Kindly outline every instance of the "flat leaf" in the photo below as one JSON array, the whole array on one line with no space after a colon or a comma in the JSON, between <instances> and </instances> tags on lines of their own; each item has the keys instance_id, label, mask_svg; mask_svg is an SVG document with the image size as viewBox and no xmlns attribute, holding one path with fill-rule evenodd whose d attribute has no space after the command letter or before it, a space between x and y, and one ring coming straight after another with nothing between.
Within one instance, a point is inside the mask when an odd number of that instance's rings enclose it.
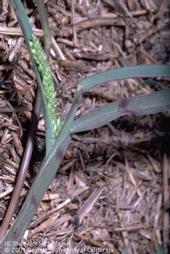
<instances>
[{"instance_id":1,"label":"flat leaf","mask_svg":"<svg viewBox=\"0 0 170 254\"><path fill-rule=\"evenodd\" d=\"M122 116L129 115L145 115L152 114L164 111L168 109L170 109L170 89L166 89L166 90L155 92L145 95L141 95L132 97L111 103L109 103L78 118L74 120L73 125L71 129L72 134L73 133L90 130L93 129L98 128Z\"/></svg>"},{"instance_id":2,"label":"flat leaf","mask_svg":"<svg viewBox=\"0 0 170 254\"><path fill-rule=\"evenodd\" d=\"M32 28L30 24L24 8L23 5L20 0L11 0L11 3L19 21L22 31L24 35L25 40L26 40L28 43L30 39L31 41L33 30L32 32Z\"/></svg>"},{"instance_id":3,"label":"flat leaf","mask_svg":"<svg viewBox=\"0 0 170 254\"><path fill-rule=\"evenodd\" d=\"M116 80L120 80L132 78L157 77L170 77L170 65L165 65L157 64L151 65L153 64L146 64L142 65L132 66L126 67L122 67L115 69L111 70L88 77L78 83L78 90L84 92L100 84L110 81Z\"/></svg>"},{"instance_id":4,"label":"flat leaf","mask_svg":"<svg viewBox=\"0 0 170 254\"><path fill-rule=\"evenodd\" d=\"M45 42L46 45L45 45L48 49L49 51L50 45L52 42L52 35L51 31L49 27L48 18L47 10L46 10L44 1L40 0L37 0L37 4L39 16L42 28L44 32Z\"/></svg>"},{"instance_id":5,"label":"flat leaf","mask_svg":"<svg viewBox=\"0 0 170 254\"><path fill-rule=\"evenodd\" d=\"M49 186L58 169L68 145L70 141L70 130L74 117L76 111L79 104L81 97L79 93L74 101L67 117L66 122L54 145L49 153L45 158L39 171L33 183L24 203L14 223L11 227L4 241L0 247L1 254L12 253L17 246L18 241L18 245L25 231L28 227L35 212L36 212L37 208ZM9 242L10 244L7 249L6 243Z\"/></svg>"},{"instance_id":6,"label":"flat leaf","mask_svg":"<svg viewBox=\"0 0 170 254\"><path fill-rule=\"evenodd\" d=\"M31 25L28 18L25 10L21 1L19 0L11 0L11 3L16 14L23 33L25 41L31 57L31 61L35 72L38 85L41 91L42 100L44 119L45 117L46 131L46 148L48 152L52 146L54 142L54 138L52 136L52 126L51 121L48 115L48 111L47 106L45 103L45 97L43 89L44 86L43 86L37 66L34 60L34 59L30 46L30 42L32 39L33 33Z\"/></svg>"}]
</instances>

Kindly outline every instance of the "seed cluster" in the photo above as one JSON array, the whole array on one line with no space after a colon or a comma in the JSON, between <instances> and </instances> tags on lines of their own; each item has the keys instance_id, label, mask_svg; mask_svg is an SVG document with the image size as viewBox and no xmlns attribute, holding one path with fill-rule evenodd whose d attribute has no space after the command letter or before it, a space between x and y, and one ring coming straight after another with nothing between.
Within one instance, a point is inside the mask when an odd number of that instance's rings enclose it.
<instances>
[{"instance_id":1,"label":"seed cluster","mask_svg":"<svg viewBox=\"0 0 170 254\"><path fill-rule=\"evenodd\" d=\"M60 117L56 117L56 100L55 102L56 96L56 92L54 88L52 76L50 70L50 68L48 64L46 56L43 50L40 42L38 38L34 35L32 37L32 41L30 41L30 45L33 56L35 61L37 65L38 70L42 81L44 94L45 96L45 105L47 105L47 110L52 124L53 132L53 133L56 137L61 129L62 124L61 119Z\"/></svg>"}]
</instances>

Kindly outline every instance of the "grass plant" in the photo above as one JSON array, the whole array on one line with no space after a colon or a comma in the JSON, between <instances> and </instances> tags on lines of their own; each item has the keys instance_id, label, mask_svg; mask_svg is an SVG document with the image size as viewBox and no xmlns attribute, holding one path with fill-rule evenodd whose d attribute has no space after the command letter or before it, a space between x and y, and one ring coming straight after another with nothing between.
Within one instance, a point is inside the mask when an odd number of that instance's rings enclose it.
<instances>
[{"instance_id":1,"label":"grass plant","mask_svg":"<svg viewBox=\"0 0 170 254\"><path fill-rule=\"evenodd\" d=\"M1 246L1 252L2 254L6 253L4 242L10 241L15 243L10 245L11 250L14 250L17 242L21 240L25 231L29 225L36 211L38 206L42 199L58 169L71 139L71 134L88 130L98 128L124 115L142 115L153 114L165 111L170 108L170 89L164 89L145 95L136 96L107 104L86 114L79 117L75 117L76 110L82 101L84 92L104 83L109 86L108 81L121 80L131 78L141 78L170 77L170 65L162 65L158 64L152 65L141 65L118 68L91 76L84 79L77 84L77 91L70 110L65 120L60 117L57 117L56 108L56 100L57 98L49 65L46 56L38 38L34 35L28 18L24 8L20 0L11 0L11 3L18 18L18 21L22 29L24 38L30 53L33 67L36 74L38 86L41 92L46 129L46 143L47 151L43 162L34 180L25 200L19 213L13 224L9 230Z\"/></svg>"}]
</instances>

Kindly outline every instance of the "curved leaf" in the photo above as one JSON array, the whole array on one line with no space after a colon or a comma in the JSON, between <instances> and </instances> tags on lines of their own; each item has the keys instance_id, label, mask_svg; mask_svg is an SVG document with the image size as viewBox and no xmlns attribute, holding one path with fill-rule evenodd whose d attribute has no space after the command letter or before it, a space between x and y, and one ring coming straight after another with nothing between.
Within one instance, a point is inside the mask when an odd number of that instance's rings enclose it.
<instances>
[{"instance_id":1,"label":"curved leaf","mask_svg":"<svg viewBox=\"0 0 170 254\"><path fill-rule=\"evenodd\" d=\"M72 133L90 130L93 129L98 128L122 116L127 115L145 115L152 114L164 111L170 108L170 89L166 89L166 90L155 92L150 93L152 94L142 95L136 96L125 99L111 103L105 105L101 107L74 120L71 130Z\"/></svg>"},{"instance_id":2,"label":"curved leaf","mask_svg":"<svg viewBox=\"0 0 170 254\"><path fill-rule=\"evenodd\" d=\"M122 67L115 69L111 70L88 77L78 83L78 90L84 92L96 86L105 82L116 80L121 80L131 78L158 77L170 77L170 65L165 65L157 64L151 65L153 64L146 64L142 65L132 66L126 67Z\"/></svg>"},{"instance_id":3,"label":"curved leaf","mask_svg":"<svg viewBox=\"0 0 170 254\"><path fill-rule=\"evenodd\" d=\"M0 253L3 254L10 253L15 250L25 231L29 225L33 216L36 211L39 204L48 187L56 173L63 158L65 152L70 141L70 130L74 117L76 111L79 104L81 98L81 94L78 94L73 103L68 115L65 123L61 132L57 138L54 145L49 153L45 158L39 171L33 183L24 203L16 219L10 229L5 239L0 246ZM10 243L7 249L6 243Z\"/></svg>"}]
</instances>

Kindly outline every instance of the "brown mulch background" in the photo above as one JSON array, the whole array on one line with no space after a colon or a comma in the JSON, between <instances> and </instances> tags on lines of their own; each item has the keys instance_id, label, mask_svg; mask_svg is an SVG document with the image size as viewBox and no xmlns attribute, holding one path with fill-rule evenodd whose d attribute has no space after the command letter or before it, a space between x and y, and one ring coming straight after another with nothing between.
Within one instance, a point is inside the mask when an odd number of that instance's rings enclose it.
<instances>
[{"instance_id":1,"label":"brown mulch background","mask_svg":"<svg viewBox=\"0 0 170 254\"><path fill-rule=\"evenodd\" d=\"M155 253L155 243L160 243L168 254L169 230L169 217L168 206L170 202L169 196L170 182L169 155L170 142L169 141L170 119L168 112L150 116L140 117L123 117L101 128L84 133L73 135L71 143L59 171L45 195L29 228L25 233L21 246L23 253L52 253L113 253L118 254L125 248L127 253ZM170 7L166 1L150 0L137 1L131 0L114 1L110 0L57 0L46 1L49 18L49 23L55 39L54 49L51 53L50 63L60 98L57 103L60 114L65 115L68 111L76 91L76 85L81 78L116 67L148 63L170 63ZM30 58L14 13L8 1L2 0L0 4L1 11L0 16L0 136L0 217L2 222L12 192L24 149L34 100L36 83L34 73L31 68ZM77 114L81 114L105 103L134 95L149 93L156 88L139 80L130 79L125 81L111 82L109 86L101 86L85 94L83 104ZM20 206L29 189L44 155L44 121L41 115L37 133L36 144L33 160L20 199ZM37 36L43 36L37 10L31 1L24 1Z\"/></svg>"}]
</instances>

